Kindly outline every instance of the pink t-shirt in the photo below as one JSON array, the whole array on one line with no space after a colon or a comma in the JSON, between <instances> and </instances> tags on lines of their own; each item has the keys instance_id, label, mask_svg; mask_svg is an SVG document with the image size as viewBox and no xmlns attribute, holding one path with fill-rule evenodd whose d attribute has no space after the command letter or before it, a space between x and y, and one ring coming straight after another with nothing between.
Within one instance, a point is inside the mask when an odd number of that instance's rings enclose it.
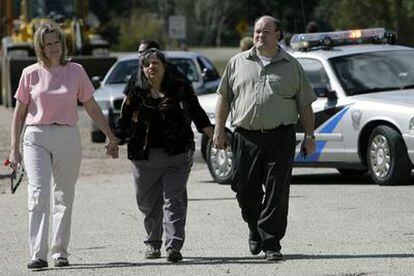
<instances>
[{"instance_id":1,"label":"pink t-shirt","mask_svg":"<svg viewBox=\"0 0 414 276\"><path fill-rule=\"evenodd\" d=\"M19 101L28 105L28 111L26 119L26 125L60 124L73 126L77 124L78 119L77 104L77 100L84 102L88 100L93 96L94 88L82 65L70 62L69 63L50 69L36 63L25 68L22 73L18 88L14 96Z\"/></svg>"}]
</instances>

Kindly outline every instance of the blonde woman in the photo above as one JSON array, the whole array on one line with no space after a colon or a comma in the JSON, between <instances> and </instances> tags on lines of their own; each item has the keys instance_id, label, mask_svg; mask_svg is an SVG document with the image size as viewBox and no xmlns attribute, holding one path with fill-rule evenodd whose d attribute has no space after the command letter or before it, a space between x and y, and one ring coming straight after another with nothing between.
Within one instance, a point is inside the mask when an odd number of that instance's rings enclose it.
<instances>
[{"instance_id":1,"label":"blonde woman","mask_svg":"<svg viewBox=\"0 0 414 276\"><path fill-rule=\"evenodd\" d=\"M51 189L53 194L51 252L55 267L69 266L67 249L69 243L72 208L75 184L78 178L81 158L81 147L80 134L77 125L78 118L77 107L77 101L82 102L88 114L96 123L109 139L110 149L107 153L116 159L118 152L117 144L118 140L112 133L99 107L93 97L94 89L86 73L81 65L67 61L64 35L61 29L53 23L45 23L38 28L35 34L34 42L35 50L38 62L25 68L22 73L18 88L15 94L16 104L11 129L11 145L9 158L12 167L16 167L22 160L19 142L24 123L26 126L23 142L23 156L28 178L29 241L31 260L26 267L30 269L37 269L47 267L49 221ZM51 185L51 178L53 174L53 185Z\"/></svg>"}]
</instances>

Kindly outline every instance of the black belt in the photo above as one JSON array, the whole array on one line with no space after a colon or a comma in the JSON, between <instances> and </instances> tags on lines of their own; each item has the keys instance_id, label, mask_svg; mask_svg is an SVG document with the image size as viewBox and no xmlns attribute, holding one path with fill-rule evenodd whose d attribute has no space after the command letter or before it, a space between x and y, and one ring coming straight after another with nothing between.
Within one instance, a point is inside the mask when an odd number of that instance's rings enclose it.
<instances>
[{"instance_id":1,"label":"black belt","mask_svg":"<svg viewBox=\"0 0 414 276\"><path fill-rule=\"evenodd\" d=\"M267 129L249 130L244 128L238 127L237 126L235 130L236 132L247 133L251 133L264 134L271 133L287 128L294 126L291 124L287 124L289 125L280 125L272 129Z\"/></svg>"}]
</instances>

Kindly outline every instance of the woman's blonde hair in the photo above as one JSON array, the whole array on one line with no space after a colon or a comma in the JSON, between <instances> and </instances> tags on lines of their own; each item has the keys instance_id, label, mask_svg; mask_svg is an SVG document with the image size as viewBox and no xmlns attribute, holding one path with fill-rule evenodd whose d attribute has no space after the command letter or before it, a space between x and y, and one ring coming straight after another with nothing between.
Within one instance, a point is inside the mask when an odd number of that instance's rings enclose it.
<instances>
[{"instance_id":1,"label":"woman's blonde hair","mask_svg":"<svg viewBox=\"0 0 414 276\"><path fill-rule=\"evenodd\" d=\"M69 60L67 58L67 49L65 37L64 33L61 29L56 23L52 22L47 22L40 25L36 31L34 37L34 47L35 51L38 61L48 66L50 65L50 60L45 56L44 51L44 43L45 35L49 33L56 33L61 44L62 52L59 63L62 65L66 64Z\"/></svg>"}]
</instances>

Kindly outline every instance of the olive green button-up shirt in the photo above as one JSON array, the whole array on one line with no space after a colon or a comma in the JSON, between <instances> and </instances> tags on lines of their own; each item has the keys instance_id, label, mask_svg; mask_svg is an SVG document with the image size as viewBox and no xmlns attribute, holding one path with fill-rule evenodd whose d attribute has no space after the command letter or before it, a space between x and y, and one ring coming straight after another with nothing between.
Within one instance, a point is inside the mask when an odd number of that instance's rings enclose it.
<instances>
[{"instance_id":1,"label":"olive green button-up shirt","mask_svg":"<svg viewBox=\"0 0 414 276\"><path fill-rule=\"evenodd\" d=\"M299 62L279 46L278 54L273 57L270 63L263 67L254 47L250 51L244 52L237 55L232 58L227 65L218 89L217 93L222 95L229 105L232 116L232 125L235 127L241 127L248 130L271 129L281 125L295 124L302 109L316 100L316 96Z\"/></svg>"}]
</instances>

